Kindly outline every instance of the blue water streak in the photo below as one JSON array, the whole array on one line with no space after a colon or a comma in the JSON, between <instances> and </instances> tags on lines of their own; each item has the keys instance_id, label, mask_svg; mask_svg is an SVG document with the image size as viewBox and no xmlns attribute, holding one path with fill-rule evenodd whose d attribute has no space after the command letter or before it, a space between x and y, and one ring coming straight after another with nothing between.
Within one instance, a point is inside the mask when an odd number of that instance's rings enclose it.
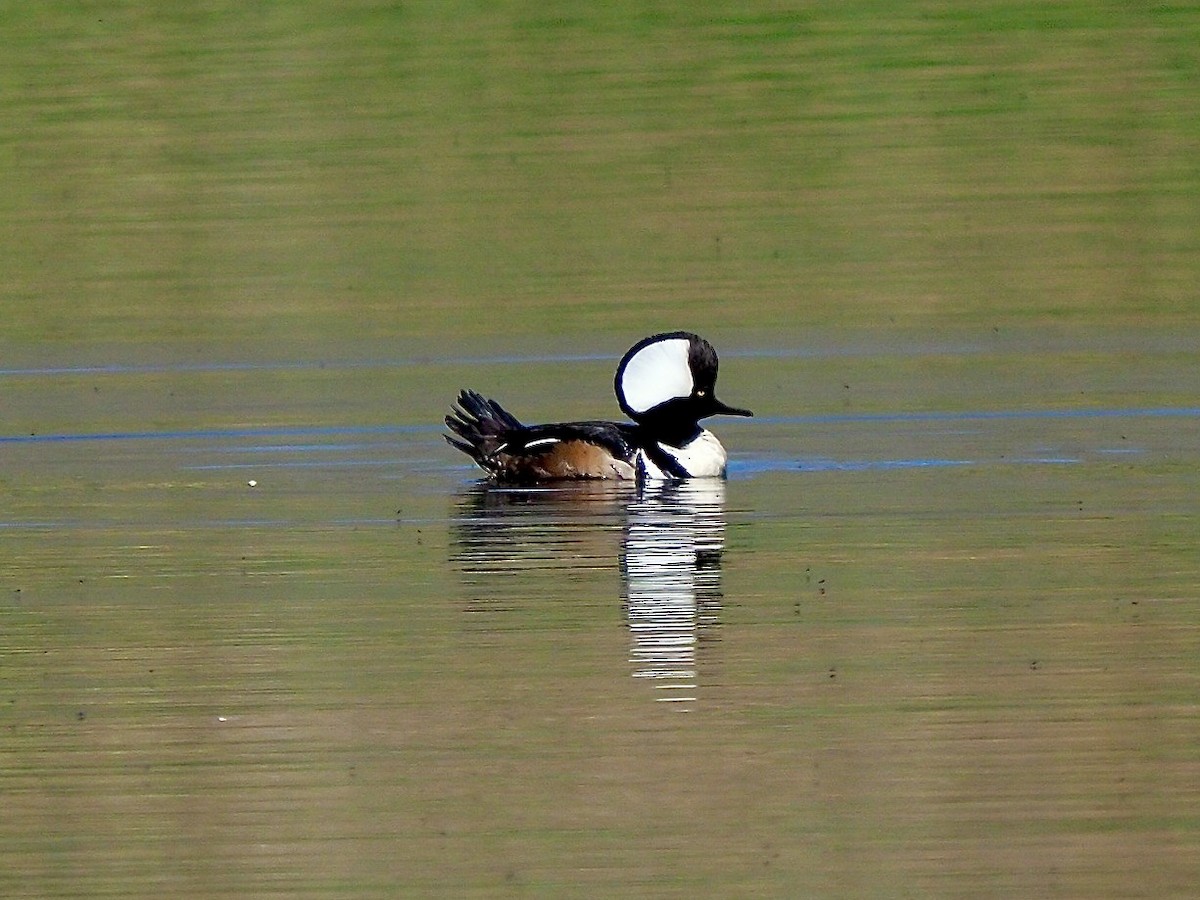
<instances>
[{"instance_id":1,"label":"blue water streak","mask_svg":"<svg viewBox=\"0 0 1200 900\"><path fill-rule=\"evenodd\" d=\"M760 425L828 425L872 423L966 422L977 421L1119 419L1152 418L1200 418L1200 407L1148 407L1144 408L1080 408L946 412L935 411L825 414L789 416L761 416L743 423L727 422L724 427L756 427ZM441 430L440 424L416 425L267 426L220 429L182 429L158 431L77 432L19 435L0 435L0 444L26 444L101 441L252 439L280 437L299 438L363 435L428 434Z\"/></svg>"}]
</instances>

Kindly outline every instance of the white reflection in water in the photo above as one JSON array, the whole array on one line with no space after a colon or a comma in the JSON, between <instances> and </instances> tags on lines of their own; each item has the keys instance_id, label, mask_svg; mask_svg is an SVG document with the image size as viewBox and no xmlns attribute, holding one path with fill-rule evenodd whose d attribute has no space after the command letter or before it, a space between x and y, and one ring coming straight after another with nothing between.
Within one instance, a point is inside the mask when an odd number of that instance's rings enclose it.
<instances>
[{"instance_id":1,"label":"white reflection in water","mask_svg":"<svg viewBox=\"0 0 1200 900\"><path fill-rule=\"evenodd\" d=\"M724 544L724 482L716 479L700 479L646 488L631 505L623 542L623 587L632 642L634 677L651 680L660 692L657 700L687 705L698 698L698 651L702 639L713 640L719 620L721 597L721 560Z\"/></svg>"},{"instance_id":2,"label":"white reflection in water","mask_svg":"<svg viewBox=\"0 0 1200 900\"><path fill-rule=\"evenodd\" d=\"M629 486L587 482L548 487L522 488L475 485L459 499L450 556L471 592L468 612L506 612L550 598L579 603L585 598L569 596L565 589L581 571L618 567L622 578L621 597L631 635L632 676L654 686L655 699L689 710L699 697L701 650L716 640L721 604L721 561L724 544L725 482L707 479L657 485L634 492Z\"/></svg>"}]
</instances>

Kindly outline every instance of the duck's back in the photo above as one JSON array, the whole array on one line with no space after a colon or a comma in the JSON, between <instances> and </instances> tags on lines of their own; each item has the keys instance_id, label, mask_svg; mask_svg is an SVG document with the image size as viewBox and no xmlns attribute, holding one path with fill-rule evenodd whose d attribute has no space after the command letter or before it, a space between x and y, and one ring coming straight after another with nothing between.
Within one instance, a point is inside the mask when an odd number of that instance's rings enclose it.
<instances>
[{"instance_id":1,"label":"duck's back","mask_svg":"<svg viewBox=\"0 0 1200 900\"><path fill-rule=\"evenodd\" d=\"M635 426L615 422L589 421L526 426L496 403L472 391L462 391L454 414L446 418L446 424L458 438L446 437L451 444L471 456L495 481L527 483L565 479L632 479L637 476L633 463Z\"/></svg>"},{"instance_id":2,"label":"duck's back","mask_svg":"<svg viewBox=\"0 0 1200 900\"><path fill-rule=\"evenodd\" d=\"M636 474L632 461L634 453L630 426L609 422L573 422L525 427L509 433L485 466L497 479L512 482L531 482L565 479L634 479Z\"/></svg>"}]
</instances>

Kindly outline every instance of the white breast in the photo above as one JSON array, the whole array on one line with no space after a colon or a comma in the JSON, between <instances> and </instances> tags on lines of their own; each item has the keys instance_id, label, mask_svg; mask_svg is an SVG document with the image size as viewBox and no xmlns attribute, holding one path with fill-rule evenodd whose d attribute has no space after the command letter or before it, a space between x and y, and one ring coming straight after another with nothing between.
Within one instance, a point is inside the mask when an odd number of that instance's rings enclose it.
<instances>
[{"instance_id":1,"label":"white breast","mask_svg":"<svg viewBox=\"0 0 1200 900\"><path fill-rule=\"evenodd\" d=\"M658 449L677 460L690 477L698 478L709 477L723 477L726 471L727 453L715 435L703 429L698 436L682 448L659 443ZM646 473L646 477L653 480L671 478L669 474L663 472L643 451L638 451L638 466Z\"/></svg>"}]
</instances>

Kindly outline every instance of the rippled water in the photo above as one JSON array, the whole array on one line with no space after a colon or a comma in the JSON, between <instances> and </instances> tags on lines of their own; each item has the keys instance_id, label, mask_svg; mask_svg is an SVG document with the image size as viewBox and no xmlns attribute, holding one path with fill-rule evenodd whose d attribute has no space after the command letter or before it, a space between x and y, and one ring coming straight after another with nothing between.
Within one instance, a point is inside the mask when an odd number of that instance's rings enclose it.
<instances>
[{"instance_id":1,"label":"rippled water","mask_svg":"<svg viewBox=\"0 0 1200 900\"><path fill-rule=\"evenodd\" d=\"M475 487L463 499L456 524L453 559L463 569L464 581L478 596L473 612L506 611L531 598L530 575L537 570L546 579L540 593L571 602L569 582L585 569L618 570L622 580L620 598L631 639L629 654L633 677L647 680L657 701L676 703L683 709L692 710L701 690L699 668L704 646L718 640L722 601L722 564L725 524L725 483L707 480L635 490L631 485L574 485L538 488ZM511 582L521 596L509 596Z\"/></svg>"},{"instance_id":2,"label":"rippled water","mask_svg":"<svg viewBox=\"0 0 1200 900\"><path fill-rule=\"evenodd\" d=\"M1200 352L1197 348L1200 12L1187 6L1067 3L850 3L784 10L753 3L600 4L547 9L500 4L8 4L0 69L6 116L0 221L0 895L18 897L409 896L1191 897L1200 878L1199 706ZM701 331L721 352L721 396L759 416L712 424L731 452L729 482L637 491L607 486L493 489L441 438L439 422L461 386L486 391L529 422L612 417L612 366L637 338L677 327Z\"/></svg>"},{"instance_id":3,"label":"rippled water","mask_svg":"<svg viewBox=\"0 0 1200 900\"><path fill-rule=\"evenodd\" d=\"M363 424L375 415L330 416L314 398L354 395L360 365L293 365L309 382L304 394L278 396L270 365L7 373L4 384L55 405L115 393L124 409L135 397L165 396L186 386L215 398L225 388L250 403L248 421L267 421L282 408L293 425L87 429L5 436L5 853L10 885L30 893L903 892L1185 893L1195 869L1196 610L1200 566L1193 550L1200 408L1032 404L1030 395L990 391L993 407L958 412L791 413L743 372L738 397L749 397L765 415L714 425L733 452L728 483L679 485L639 494L628 486L486 487L435 427ZM516 358L467 364L466 383L557 381L581 361ZM729 347L730 388L738 369L786 368L806 356ZM870 353L800 363L852 373ZM370 379L403 379L406 366L372 365ZM1195 387L1191 356L1173 383L1185 395ZM1102 351L1095 376L1121 363ZM983 385L964 380L954 390L972 397ZM1028 367L1020 353L1006 357L1010 371Z\"/></svg>"}]
</instances>

